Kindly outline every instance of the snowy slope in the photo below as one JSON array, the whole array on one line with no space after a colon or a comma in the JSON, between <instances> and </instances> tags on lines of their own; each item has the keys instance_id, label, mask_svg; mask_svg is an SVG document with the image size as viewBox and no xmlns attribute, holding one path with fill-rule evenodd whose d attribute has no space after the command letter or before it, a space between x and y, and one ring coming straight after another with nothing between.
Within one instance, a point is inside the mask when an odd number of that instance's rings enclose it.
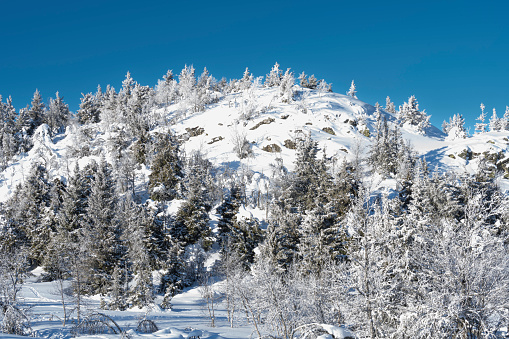
<instances>
[{"instance_id":1,"label":"snowy slope","mask_svg":"<svg viewBox=\"0 0 509 339\"><path fill-rule=\"evenodd\" d=\"M254 88L249 96L244 93L235 93L224 96L215 104L209 105L204 112L182 114L180 106L176 105L160 109L157 113L166 115L168 120L178 121L171 127L184 143L182 147L187 154L199 149L217 166L248 170L254 172L252 188L263 191L271 172L270 164L275 163L276 158L282 158L284 164L289 170L293 169L296 151L288 147L290 141L309 133L328 157L334 157L339 163L343 159L351 160L358 154L362 156L366 155L370 140L365 134L366 128L373 136L374 128L374 106L345 95L333 93L320 93L315 90L299 88L296 101L282 104L278 87L268 88ZM39 127L34 136L34 147L26 154L20 156L0 174L0 201L5 201L11 196L16 186L25 180L32 163L39 161L45 164L52 177L66 178L73 170L76 163L82 168L92 159L99 160L102 153L106 155L106 161L110 158L110 148L107 143L111 133L111 127L100 124L84 127L70 126L65 133L51 138L45 125ZM448 140L442 132L433 126L427 128L424 135L418 133L410 127L403 125L402 132L403 138L409 141L417 153L427 160L431 169L472 173L477 170L480 154L502 154L499 160L503 160L508 150L508 133L503 132L487 133L464 139ZM252 156L240 160L233 151L234 141L238 136L244 136L251 144ZM78 157L75 151L85 144L90 148L90 156ZM138 169L139 180L148 180L149 168ZM474 158L470 159L459 156L466 150L473 152ZM390 123L395 121L395 116L382 112ZM251 113L246 114L246 106L251 106ZM356 125L357 120L366 122ZM85 129L94 133L85 133Z\"/></svg>"}]
</instances>

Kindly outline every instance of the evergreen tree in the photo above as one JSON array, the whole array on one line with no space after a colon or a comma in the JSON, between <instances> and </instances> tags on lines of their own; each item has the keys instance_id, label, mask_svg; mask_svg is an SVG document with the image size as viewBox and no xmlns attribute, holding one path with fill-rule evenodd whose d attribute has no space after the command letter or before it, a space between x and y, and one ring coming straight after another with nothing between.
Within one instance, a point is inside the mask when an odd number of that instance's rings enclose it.
<instances>
[{"instance_id":1,"label":"evergreen tree","mask_svg":"<svg viewBox=\"0 0 509 339\"><path fill-rule=\"evenodd\" d=\"M155 98L156 102L160 105L168 106L176 100L177 96L177 89L178 85L174 77L172 70L168 70L165 76L163 76L163 79L158 81L155 90Z\"/></svg>"},{"instance_id":2,"label":"evergreen tree","mask_svg":"<svg viewBox=\"0 0 509 339\"><path fill-rule=\"evenodd\" d=\"M280 96L282 97L282 101L288 103L289 103L293 100L294 92L293 88L295 81L294 77L293 72L290 71L290 68L288 68L285 73L281 79L279 86L280 90Z\"/></svg>"},{"instance_id":3,"label":"evergreen tree","mask_svg":"<svg viewBox=\"0 0 509 339\"><path fill-rule=\"evenodd\" d=\"M485 107L483 103L482 102L480 106L481 110L481 115L475 120L478 120L480 122L475 124L475 130L479 132L477 133L482 133L486 132L486 128L487 124L484 122L486 118Z\"/></svg>"},{"instance_id":4,"label":"evergreen tree","mask_svg":"<svg viewBox=\"0 0 509 339\"><path fill-rule=\"evenodd\" d=\"M308 88L309 84L308 81L307 76L304 71L299 75L298 79L299 81L299 85L303 88Z\"/></svg>"},{"instance_id":5,"label":"evergreen tree","mask_svg":"<svg viewBox=\"0 0 509 339\"><path fill-rule=\"evenodd\" d=\"M318 86L318 81L316 77L315 77L313 73L308 79L308 88L312 89L316 89Z\"/></svg>"},{"instance_id":6,"label":"evergreen tree","mask_svg":"<svg viewBox=\"0 0 509 339\"><path fill-rule=\"evenodd\" d=\"M29 258L33 263L37 264L41 263L46 253L48 244L52 230L50 224L44 222L50 205L50 194L51 186L46 169L42 164L34 164L27 179L22 186L18 186L14 195L9 202L8 215L14 225L19 228L23 235L23 241L29 249Z\"/></svg>"},{"instance_id":7,"label":"evergreen tree","mask_svg":"<svg viewBox=\"0 0 509 339\"><path fill-rule=\"evenodd\" d=\"M11 97L8 98L4 105L0 95L0 118L3 123L0 127L0 142L1 148L0 148L2 163L2 167L6 167L9 160L17 153L18 147L16 136L17 131L16 124L16 112L13 106Z\"/></svg>"},{"instance_id":8,"label":"evergreen tree","mask_svg":"<svg viewBox=\"0 0 509 339\"><path fill-rule=\"evenodd\" d=\"M100 105L97 101L97 96L94 96L91 92L86 94L82 94L82 96L79 110L77 111L77 115L79 123L82 124L92 123L96 123L100 121Z\"/></svg>"},{"instance_id":9,"label":"evergreen tree","mask_svg":"<svg viewBox=\"0 0 509 339\"><path fill-rule=\"evenodd\" d=\"M185 268L183 263L185 251L183 245L179 242L173 239L169 248L168 258L165 267L166 271L161 280L160 290L159 292L164 294L163 301L161 305L162 308L167 309L172 308L171 299L186 286Z\"/></svg>"},{"instance_id":10,"label":"evergreen tree","mask_svg":"<svg viewBox=\"0 0 509 339\"><path fill-rule=\"evenodd\" d=\"M419 111L419 106L415 96L411 96L408 101L403 104L400 108L398 114L398 118L401 123L401 125L406 124L413 126L415 126L418 132L424 133L424 129L430 125L429 121L430 117L424 111Z\"/></svg>"},{"instance_id":11,"label":"evergreen tree","mask_svg":"<svg viewBox=\"0 0 509 339\"><path fill-rule=\"evenodd\" d=\"M489 121L489 125L490 131L500 131L501 129L501 119L498 118L495 107L494 109L493 107L493 114Z\"/></svg>"},{"instance_id":12,"label":"evergreen tree","mask_svg":"<svg viewBox=\"0 0 509 339\"><path fill-rule=\"evenodd\" d=\"M185 186L187 200L181 206L175 218L175 229L178 233L175 234L175 239L182 242L186 245L193 244L200 242L204 249L209 249L211 244L210 234L212 233L209 224L210 218L208 214L211 208L210 201L206 187L206 180L208 175L205 169L201 166L200 155L196 154L187 162Z\"/></svg>"},{"instance_id":13,"label":"evergreen tree","mask_svg":"<svg viewBox=\"0 0 509 339\"><path fill-rule=\"evenodd\" d=\"M387 96L386 100L386 104L385 111L392 114L396 114L396 111L395 106L393 102L391 102L391 100L389 96Z\"/></svg>"},{"instance_id":14,"label":"evergreen tree","mask_svg":"<svg viewBox=\"0 0 509 339\"><path fill-rule=\"evenodd\" d=\"M123 203L123 208L125 231L123 236L127 244L127 254L131 267L134 278L130 285L128 303L132 306L137 306L140 308L148 306L153 302L154 296L154 290L152 279L152 268L149 248L151 240L150 227L151 220L142 207L138 206L130 199L126 199Z\"/></svg>"},{"instance_id":15,"label":"evergreen tree","mask_svg":"<svg viewBox=\"0 0 509 339\"><path fill-rule=\"evenodd\" d=\"M49 126L52 133L57 133L63 129L66 125L70 117L70 113L68 105L64 103L63 98L64 97L60 97L59 92L56 92L56 99L50 99L49 107L44 117L44 122Z\"/></svg>"},{"instance_id":16,"label":"evergreen tree","mask_svg":"<svg viewBox=\"0 0 509 339\"><path fill-rule=\"evenodd\" d=\"M347 95L355 99L357 99L356 92L357 94L356 87L354 81L355 80L352 80L350 88L348 92L347 91Z\"/></svg>"},{"instance_id":17,"label":"evergreen tree","mask_svg":"<svg viewBox=\"0 0 509 339\"><path fill-rule=\"evenodd\" d=\"M464 126L465 122L463 116L459 114L455 114L449 122L450 123L446 123L444 120L445 125L444 132L448 134L448 138L451 139L462 139L466 138L466 131Z\"/></svg>"},{"instance_id":18,"label":"evergreen tree","mask_svg":"<svg viewBox=\"0 0 509 339\"><path fill-rule=\"evenodd\" d=\"M274 66L272 68L269 74L266 75L265 83L265 87L272 87L279 86L281 82L282 77L282 73L280 69L279 70L280 65L276 62Z\"/></svg>"},{"instance_id":19,"label":"evergreen tree","mask_svg":"<svg viewBox=\"0 0 509 339\"><path fill-rule=\"evenodd\" d=\"M151 164L151 168L152 172L149 176L149 191L152 200L161 201L174 199L178 196L181 190L179 186L183 176L183 166L179 156L179 147L178 143L172 134L169 132L166 134L156 134L154 143L156 152Z\"/></svg>"},{"instance_id":20,"label":"evergreen tree","mask_svg":"<svg viewBox=\"0 0 509 339\"><path fill-rule=\"evenodd\" d=\"M91 293L106 293L109 287L113 270L120 260L121 255L120 238L120 230L116 222L115 213L117 202L115 191L115 182L112 177L112 167L103 159L97 166L97 171L93 173L93 178L91 182L90 194L88 199L87 214L80 241L90 255L88 264L87 264L89 271L86 283Z\"/></svg>"},{"instance_id":21,"label":"evergreen tree","mask_svg":"<svg viewBox=\"0 0 509 339\"><path fill-rule=\"evenodd\" d=\"M45 106L42 101L42 97L37 89L31 102L31 106L27 113L28 113L28 119L25 126L27 135L32 136L36 128L40 126L44 122L45 118Z\"/></svg>"}]
</instances>

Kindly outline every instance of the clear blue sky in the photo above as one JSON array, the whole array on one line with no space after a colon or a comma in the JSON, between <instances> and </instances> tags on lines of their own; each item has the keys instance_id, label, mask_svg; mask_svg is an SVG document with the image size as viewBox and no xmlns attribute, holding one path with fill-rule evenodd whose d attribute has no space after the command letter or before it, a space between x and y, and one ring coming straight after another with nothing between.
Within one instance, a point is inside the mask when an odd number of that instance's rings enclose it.
<instances>
[{"instance_id":1,"label":"clear blue sky","mask_svg":"<svg viewBox=\"0 0 509 339\"><path fill-rule=\"evenodd\" d=\"M509 100L509 4L504 1L471 2L467 1L264 1L99 1L1 1L0 6L0 93L5 97L12 95L16 108L26 106L37 87L46 100L58 90L73 111L78 108L81 92L94 92L98 84L104 88L108 83L118 89L128 69L139 83L152 86L171 68L176 74L187 64L193 64L199 73L205 65L215 77L240 78L246 66L257 76L266 75L276 60L284 68L290 67L297 73L304 71L332 83L334 92L345 93L353 78L357 85L359 99L373 104L377 101L384 104L388 94L398 106L415 94L421 106L432 116L432 123L439 127L443 120L456 113L462 113L470 126L480 112L479 106L482 101L490 112L494 106L501 117Z\"/></svg>"}]
</instances>

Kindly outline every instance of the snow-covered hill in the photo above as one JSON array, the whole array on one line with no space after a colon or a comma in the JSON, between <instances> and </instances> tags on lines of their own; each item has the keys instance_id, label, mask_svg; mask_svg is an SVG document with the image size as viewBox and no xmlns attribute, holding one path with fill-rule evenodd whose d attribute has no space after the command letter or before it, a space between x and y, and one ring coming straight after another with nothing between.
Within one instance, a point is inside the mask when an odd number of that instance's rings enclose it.
<instances>
[{"instance_id":1,"label":"snow-covered hill","mask_svg":"<svg viewBox=\"0 0 509 339\"><path fill-rule=\"evenodd\" d=\"M207 106L203 112L183 113L182 107L178 104L163 108L155 109L154 113L174 122L170 127L182 142L182 149L188 154L200 150L214 165L235 170L241 169L253 172L253 188L263 191L271 172L271 165L280 157L285 167L292 171L295 159L295 139L308 134L317 142L326 156L340 163L344 159L351 161L357 156L366 157L375 129L375 107L352 97L335 93L299 88L293 102L282 103L278 87L258 87L247 91L221 96L218 102ZM33 137L34 146L28 153L19 155L0 175L0 201L5 201L11 196L16 186L22 183L33 163L42 161L52 177L67 178L77 162L82 169L92 158L97 160L102 156L111 161L113 147L109 143L116 129L102 122L83 126L69 126L64 133L51 137L47 126L43 125L38 128ZM430 125L422 134L407 124L401 128L402 135L420 156L426 159L431 170L454 171L461 173L473 173L477 170L480 159L487 159L491 164L507 174L505 165L508 160L509 132L492 132L479 134L463 139L450 139L436 127ZM250 155L242 160L238 157L233 148L245 138L249 142ZM150 172L149 166L137 171L138 184L142 185ZM396 121L395 115L381 111L392 126ZM165 128L159 127L152 131L165 132ZM509 187L505 179L500 182L505 187Z\"/></svg>"}]
</instances>

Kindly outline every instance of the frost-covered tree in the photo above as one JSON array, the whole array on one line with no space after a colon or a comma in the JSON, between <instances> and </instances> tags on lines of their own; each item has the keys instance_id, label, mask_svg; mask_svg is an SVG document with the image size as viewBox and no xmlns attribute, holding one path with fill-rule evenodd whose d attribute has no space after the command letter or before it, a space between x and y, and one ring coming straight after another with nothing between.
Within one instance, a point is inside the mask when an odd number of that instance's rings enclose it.
<instances>
[{"instance_id":1,"label":"frost-covered tree","mask_svg":"<svg viewBox=\"0 0 509 339\"><path fill-rule=\"evenodd\" d=\"M389 96L387 96L386 100L386 104L385 111L392 114L396 114L396 111L395 106L393 102L391 102L391 100Z\"/></svg>"},{"instance_id":2,"label":"frost-covered tree","mask_svg":"<svg viewBox=\"0 0 509 339\"><path fill-rule=\"evenodd\" d=\"M465 122L463 116L458 113L459 114L455 114L452 118L450 118L448 123L444 121L443 128L444 133L448 133L448 139L454 140L455 139L462 139L466 138L466 131L464 126Z\"/></svg>"},{"instance_id":3,"label":"frost-covered tree","mask_svg":"<svg viewBox=\"0 0 509 339\"><path fill-rule=\"evenodd\" d=\"M155 88L155 98L156 102L160 105L168 106L176 100L178 92L178 84L174 77L172 70L168 70L165 76L164 75L162 80L158 80L158 82Z\"/></svg>"},{"instance_id":4,"label":"frost-covered tree","mask_svg":"<svg viewBox=\"0 0 509 339\"><path fill-rule=\"evenodd\" d=\"M290 68L288 68L285 73L281 79L279 86L280 90L280 95L282 99L282 101L286 103L290 103L293 99L294 94L294 90L293 87L295 83L293 72L290 71Z\"/></svg>"},{"instance_id":5,"label":"frost-covered tree","mask_svg":"<svg viewBox=\"0 0 509 339\"><path fill-rule=\"evenodd\" d=\"M482 102L480 106L481 110L481 113L479 117L475 120L477 120L480 122L475 124L475 129L478 133L482 133L486 132L486 130L487 124L485 123L486 115L485 111L485 107L483 103Z\"/></svg>"},{"instance_id":6,"label":"frost-covered tree","mask_svg":"<svg viewBox=\"0 0 509 339\"><path fill-rule=\"evenodd\" d=\"M307 76L304 71L299 75L298 79L299 81L299 85L304 88L308 88L309 83L308 82Z\"/></svg>"},{"instance_id":7,"label":"frost-covered tree","mask_svg":"<svg viewBox=\"0 0 509 339\"><path fill-rule=\"evenodd\" d=\"M164 134L156 134L154 144L155 154L151 164L151 168L152 172L149 176L149 192L152 200L161 201L170 200L176 198L181 192L180 184L183 177L183 165L179 153L179 144L173 135L169 132Z\"/></svg>"},{"instance_id":8,"label":"frost-covered tree","mask_svg":"<svg viewBox=\"0 0 509 339\"><path fill-rule=\"evenodd\" d=\"M36 89L32 100L30 109L28 111L28 119L26 127L26 131L29 136L33 135L35 129L43 123L45 118L45 106L43 102L39 91Z\"/></svg>"},{"instance_id":9,"label":"frost-covered tree","mask_svg":"<svg viewBox=\"0 0 509 339\"><path fill-rule=\"evenodd\" d=\"M504 115L501 119L501 126L500 126L502 131L509 130L509 106L506 106L505 113L504 111Z\"/></svg>"},{"instance_id":10,"label":"frost-covered tree","mask_svg":"<svg viewBox=\"0 0 509 339\"><path fill-rule=\"evenodd\" d=\"M347 95L355 99L357 99L356 92L357 94L356 87L354 81L355 80L352 80L351 85L348 92L347 91Z\"/></svg>"},{"instance_id":11,"label":"frost-covered tree","mask_svg":"<svg viewBox=\"0 0 509 339\"><path fill-rule=\"evenodd\" d=\"M2 99L0 95L0 118L3 123L0 127L0 142L1 162L3 167L6 167L9 160L17 153L18 149L18 141L16 137L18 133L16 123L16 111L12 103L12 98L10 97L6 100L6 104L2 103Z\"/></svg>"},{"instance_id":12,"label":"frost-covered tree","mask_svg":"<svg viewBox=\"0 0 509 339\"><path fill-rule=\"evenodd\" d=\"M242 78L239 85L240 86L240 90L246 90L250 88L252 86L254 79L253 75L250 73L248 68L246 66L246 70L245 70Z\"/></svg>"},{"instance_id":13,"label":"frost-covered tree","mask_svg":"<svg viewBox=\"0 0 509 339\"><path fill-rule=\"evenodd\" d=\"M60 97L59 92L56 92L54 100L51 97L48 108L44 117L44 122L49 126L52 133L57 133L63 129L66 125L70 117L70 113L68 105L63 101L63 97Z\"/></svg>"},{"instance_id":14,"label":"frost-covered tree","mask_svg":"<svg viewBox=\"0 0 509 339\"><path fill-rule=\"evenodd\" d=\"M77 115L79 123L84 124L91 123L95 123L99 122L100 118L100 106L97 101L96 97L91 92L86 94L82 94L81 102L80 107L77 112Z\"/></svg>"},{"instance_id":15,"label":"frost-covered tree","mask_svg":"<svg viewBox=\"0 0 509 339\"><path fill-rule=\"evenodd\" d=\"M403 104L399 109L397 113L398 119L402 125L407 124L415 127L419 133L424 133L425 128L431 125L429 124L430 115L429 117L424 110L422 111L419 110L419 105L415 97L416 96L411 96L408 101Z\"/></svg>"},{"instance_id":16,"label":"frost-covered tree","mask_svg":"<svg viewBox=\"0 0 509 339\"><path fill-rule=\"evenodd\" d=\"M120 234L118 225L115 217L117 204L117 198L115 192L115 182L112 176L112 166L103 159L97 166L97 170L93 172L93 178L91 182L90 192L83 229L79 242L86 250L90 256L87 263L88 269L86 279L87 288L90 293L106 293L109 288L114 267L118 264L121 254L119 245L120 239Z\"/></svg>"},{"instance_id":17,"label":"frost-covered tree","mask_svg":"<svg viewBox=\"0 0 509 339\"><path fill-rule=\"evenodd\" d=\"M490 131L500 131L501 129L501 119L498 118L497 113L495 108L493 108L493 112L492 116L489 121L489 125Z\"/></svg>"},{"instance_id":18,"label":"frost-covered tree","mask_svg":"<svg viewBox=\"0 0 509 339\"><path fill-rule=\"evenodd\" d=\"M272 68L269 74L266 75L265 84L266 87L272 87L279 86L281 82L282 76L282 71L279 69L280 65L276 62L274 66Z\"/></svg>"}]
</instances>

